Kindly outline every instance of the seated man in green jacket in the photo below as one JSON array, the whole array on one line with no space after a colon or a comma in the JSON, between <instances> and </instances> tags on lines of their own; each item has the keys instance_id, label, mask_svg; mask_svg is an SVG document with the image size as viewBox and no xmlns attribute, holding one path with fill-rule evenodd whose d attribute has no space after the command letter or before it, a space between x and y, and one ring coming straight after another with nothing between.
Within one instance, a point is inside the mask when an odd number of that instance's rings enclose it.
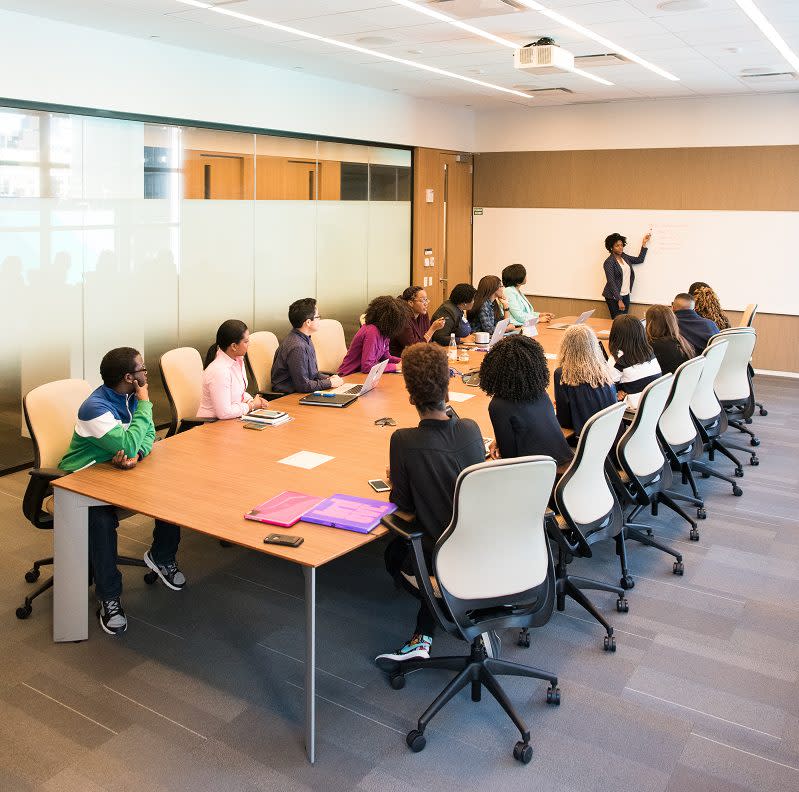
<instances>
[{"instance_id":1,"label":"seated man in green jacket","mask_svg":"<svg viewBox=\"0 0 799 792\"><path fill-rule=\"evenodd\" d=\"M141 354L133 348L123 347L109 351L101 361L100 372L104 384L97 388L79 408L76 425L69 448L59 464L59 468L68 472L74 472L95 463L108 462L123 470L131 469L151 452L155 438L155 429L152 417L152 404L149 400L147 374ZM102 629L109 634L122 634L127 629L127 620L121 605L122 580L117 564L117 528L119 523L115 506L96 506L88 509L89 556L95 582L95 591L100 605L98 615ZM184 587L186 579L175 563L175 557L180 538L180 527L156 519L151 548L144 555L144 561L168 588L177 591Z\"/></svg>"}]
</instances>

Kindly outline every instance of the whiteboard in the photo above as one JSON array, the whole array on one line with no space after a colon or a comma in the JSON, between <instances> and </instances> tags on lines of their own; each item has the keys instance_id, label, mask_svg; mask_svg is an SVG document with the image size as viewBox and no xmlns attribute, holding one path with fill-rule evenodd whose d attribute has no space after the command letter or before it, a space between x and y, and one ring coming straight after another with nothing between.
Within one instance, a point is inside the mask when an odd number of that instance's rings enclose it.
<instances>
[{"instance_id":1,"label":"whiteboard","mask_svg":"<svg viewBox=\"0 0 799 792\"><path fill-rule=\"evenodd\" d=\"M632 301L644 303L670 303L675 294L686 291L694 281L706 281L716 290L725 309L742 311L748 303L757 302L761 312L799 315L799 263L795 246L799 237L799 212L636 210L525 208L486 208L474 217L474 283L485 274L499 274L507 264L522 263L529 273L524 290L527 294L600 300L605 281L602 264L608 255L604 248L604 238L615 231L627 237L627 252L637 257L643 235L651 226L653 235L645 262L635 267L636 276Z\"/></svg>"}]
</instances>

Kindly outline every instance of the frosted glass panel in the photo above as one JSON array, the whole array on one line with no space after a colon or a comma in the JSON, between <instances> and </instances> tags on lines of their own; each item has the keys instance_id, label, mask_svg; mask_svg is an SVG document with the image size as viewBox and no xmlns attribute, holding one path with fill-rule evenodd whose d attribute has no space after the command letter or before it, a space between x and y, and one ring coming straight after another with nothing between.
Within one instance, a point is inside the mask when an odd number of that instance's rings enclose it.
<instances>
[{"instance_id":1,"label":"frosted glass panel","mask_svg":"<svg viewBox=\"0 0 799 792\"><path fill-rule=\"evenodd\" d=\"M366 306L367 290L368 215L369 207L368 202L355 202L319 201L317 221L317 298L320 304L320 314L326 318L335 318L343 323L348 339L356 331L360 314L364 312Z\"/></svg>"},{"instance_id":2,"label":"frosted glass panel","mask_svg":"<svg viewBox=\"0 0 799 792\"><path fill-rule=\"evenodd\" d=\"M297 299L316 296L316 224L317 210L315 201L258 201L255 206L255 269L254 276L255 298L255 330L271 330L281 338L291 329L287 317L288 306Z\"/></svg>"},{"instance_id":3,"label":"frosted glass panel","mask_svg":"<svg viewBox=\"0 0 799 792\"><path fill-rule=\"evenodd\" d=\"M383 294L398 295L409 285L411 268L410 255L411 205L407 202L396 202L383 201L369 203L368 222L369 226L368 249L368 299Z\"/></svg>"},{"instance_id":4,"label":"frosted glass panel","mask_svg":"<svg viewBox=\"0 0 799 792\"><path fill-rule=\"evenodd\" d=\"M231 318L240 319L252 327L253 309L253 211L254 203L250 201L188 201L182 203L179 309L179 327L180 345L197 347L203 355L214 340L217 327L225 320Z\"/></svg>"}]
</instances>

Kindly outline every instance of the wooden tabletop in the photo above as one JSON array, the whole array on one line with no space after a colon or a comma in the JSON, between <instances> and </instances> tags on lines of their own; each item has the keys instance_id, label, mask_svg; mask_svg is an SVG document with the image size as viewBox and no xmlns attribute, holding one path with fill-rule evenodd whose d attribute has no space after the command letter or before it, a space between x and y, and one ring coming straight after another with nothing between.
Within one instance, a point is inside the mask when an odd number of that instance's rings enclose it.
<instances>
[{"instance_id":1,"label":"wooden tabletop","mask_svg":"<svg viewBox=\"0 0 799 792\"><path fill-rule=\"evenodd\" d=\"M285 529L245 520L243 513L287 489L325 498L337 492L387 501L387 494L376 494L367 483L367 479L384 478L392 427L375 426L374 420L391 416L399 428L418 424L417 411L410 405L401 375L385 373L377 388L343 409L299 405L301 394L288 395L273 404L295 418L287 424L258 431L245 430L239 420L212 422L154 444L152 453L132 470L122 472L107 463L95 465L54 481L54 486L173 523L306 566L318 567L387 533L381 525L368 535L301 522ZM458 414L476 420L485 436L493 436L487 410L489 398L478 388L469 387L454 377L449 390L471 396L466 402L451 401ZM308 471L277 462L301 450L330 455L335 458ZM303 536L305 542L296 548L262 544L264 535L274 532ZM564 332L540 326L538 339L548 353L557 353ZM478 367L485 353L471 351L469 360L452 365L462 371ZM608 328L609 320L590 320L596 330ZM364 375L352 375L346 381L363 382ZM557 367L557 360L549 360L551 370Z\"/></svg>"}]
</instances>

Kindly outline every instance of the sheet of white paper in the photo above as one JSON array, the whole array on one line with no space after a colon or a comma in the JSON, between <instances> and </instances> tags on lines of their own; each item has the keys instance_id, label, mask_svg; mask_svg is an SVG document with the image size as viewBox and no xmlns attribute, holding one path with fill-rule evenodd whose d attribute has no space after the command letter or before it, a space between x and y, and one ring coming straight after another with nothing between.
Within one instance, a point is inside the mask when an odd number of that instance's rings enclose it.
<instances>
[{"instance_id":1,"label":"sheet of white paper","mask_svg":"<svg viewBox=\"0 0 799 792\"><path fill-rule=\"evenodd\" d=\"M549 360L553 360L557 359L557 354L555 353L545 353L545 357Z\"/></svg>"},{"instance_id":2,"label":"sheet of white paper","mask_svg":"<svg viewBox=\"0 0 799 792\"><path fill-rule=\"evenodd\" d=\"M333 459L333 456L326 455L308 451L301 451L277 461L280 463L304 469L311 469Z\"/></svg>"},{"instance_id":3,"label":"sheet of white paper","mask_svg":"<svg viewBox=\"0 0 799 792\"><path fill-rule=\"evenodd\" d=\"M470 394L459 392L449 391L449 401L454 402L462 402L467 400L473 398L474 394Z\"/></svg>"}]
</instances>

